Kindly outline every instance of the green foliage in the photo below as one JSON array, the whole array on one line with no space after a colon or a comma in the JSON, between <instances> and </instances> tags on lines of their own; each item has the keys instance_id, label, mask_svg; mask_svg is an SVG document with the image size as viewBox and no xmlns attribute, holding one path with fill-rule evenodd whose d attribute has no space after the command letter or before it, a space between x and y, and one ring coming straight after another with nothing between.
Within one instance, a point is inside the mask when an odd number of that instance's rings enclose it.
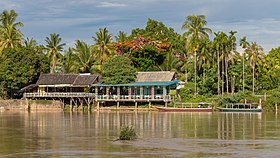
<instances>
[{"instance_id":1,"label":"green foliage","mask_svg":"<svg viewBox=\"0 0 280 158\"><path fill-rule=\"evenodd\" d=\"M132 140L136 138L137 137L136 132L134 128L134 127L126 125L122 127L120 132L119 139L122 140Z\"/></svg>"},{"instance_id":2,"label":"green foliage","mask_svg":"<svg viewBox=\"0 0 280 158\"><path fill-rule=\"evenodd\" d=\"M59 34L53 33L55 34L50 34L50 37L46 37L46 40L45 40L47 44L46 43L46 48L48 52L47 51L48 56L51 60L51 67L50 71L51 73L55 73L57 69L57 59L60 54L60 50L61 51L63 50L63 46L67 45L65 43L61 43L62 39Z\"/></svg>"},{"instance_id":3,"label":"green foliage","mask_svg":"<svg viewBox=\"0 0 280 158\"><path fill-rule=\"evenodd\" d=\"M139 72L140 71L155 71L155 69L157 69L156 65L161 65L163 61L164 58L162 54L158 53L156 49L150 46L147 46L142 49L136 50L131 53L131 59L133 63Z\"/></svg>"},{"instance_id":4,"label":"green foliage","mask_svg":"<svg viewBox=\"0 0 280 158\"><path fill-rule=\"evenodd\" d=\"M136 73L136 69L131 65L130 59L126 56L125 55L123 56L115 56L111 58L103 64L102 68L103 72L102 73L103 75L103 79L104 83L109 84L114 84L129 83L134 82L136 78L135 73Z\"/></svg>"},{"instance_id":5,"label":"green foliage","mask_svg":"<svg viewBox=\"0 0 280 158\"><path fill-rule=\"evenodd\" d=\"M217 32L213 40L208 38L212 30L206 27L207 23L205 15L195 15L187 16L182 26L183 35L178 34L173 28L165 26L162 22L148 18L145 28L134 28L129 36L121 30L115 38L118 43L112 44L112 36L106 28L100 28L93 38L95 45L90 45L77 39L76 48L71 48L62 55L63 47L65 45L59 35L55 33L46 38L46 46L41 46L33 39L23 39L23 35L19 28L25 26L16 20L18 15L14 10L5 11L0 14L0 98L12 97L16 91L28 84L35 82L40 73L48 72L47 69L51 67L51 72L76 73L84 72L99 73L103 73L105 83L126 83L135 81L135 68L139 71L156 71L160 70L165 71L170 70L175 71L178 79L185 80L189 82L186 88L180 90L181 99L187 101L202 99L200 96L208 96L242 92L244 87L245 91L255 91L259 94L267 91L272 94L276 95L273 99L266 101L269 106L276 104L277 92L269 91L280 86L280 47L272 49L268 54L262 54L262 48L255 42L247 42L246 37L242 38L239 43L246 52L244 56L236 52L236 32L232 31L228 34L223 32ZM232 96L225 95L224 99L220 100L221 104L229 102L243 101L246 99L255 101L256 99L247 94L243 96L240 93ZM197 82L198 97L194 97L194 85L188 81ZM124 60L114 56L115 49L119 55L127 54ZM43 48L47 48L49 59L43 53ZM244 79L243 76L243 66L244 68ZM270 95L272 99L274 95Z\"/></svg>"},{"instance_id":6,"label":"green foliage","mask_svg":"<svg viewBox=\"0 0 280 158\"><path fill-rule=\"evenodd\" d=\"M36 82L40 74L40 73L44 73L48 72L49 68L48 60L46 56L46 55L38 53L36 51L22 47L18 47L20 48L10 49L4 49L2 56L3 57L0 57L0 88L4 89L5 90L1 92L7 93L8 97L13 97L18 90L29 84L34 83Z\"/></svg>"},{"instance_id":7,"label":"green foliage","mask_svg":"<svg viewBox=\"0 0 280 158\"><path fill-rule=\"evenodd\" d=\"M185 84L185 87L180 89L179 93L181 100L177 100L179 101L188 102L202 102L207 101L207 96L203 95L196 95L195 97L194 92L194 84L193 82L189 82Z\"/></svg>"},{"instance_id":8,"label":"green foliage","mask_svg":"<svg viewBox=\"0 0 280 158\"><path fill-rule=\"evenodd\" d=\"M275 105L279 106L280 104L280 87L279 87L275 89L274 89L270 91L269 91L267 99L267 107L271 109L275 107Z\"/></svg>"},{"instance_id":9,"label":"green foliage","mask_svg":"<svg viewBox=\"0 0 280 158\"><path fill-rule=\"evenodd\" d=\"M240 92L233 95L229 95L219 96L217 98L217 105L219 106L223 106L230 103L245 103L245 99L247 103L258 103L259 99L259 98L255 96L251 96L253 95L248 92L250 91L248 91L245 93Z\"/></svg>"}]
</instances>

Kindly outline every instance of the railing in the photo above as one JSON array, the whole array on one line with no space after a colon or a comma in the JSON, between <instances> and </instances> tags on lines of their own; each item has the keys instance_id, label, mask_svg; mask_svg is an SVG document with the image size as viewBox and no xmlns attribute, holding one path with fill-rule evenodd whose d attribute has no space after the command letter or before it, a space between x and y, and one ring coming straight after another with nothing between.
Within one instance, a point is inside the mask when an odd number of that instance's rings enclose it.
<instances>
[{"instance_id":1,"label":"railing","mask_svg":"<svg viewBox=\"0 0 280 158\"><path fill-rule=\"evenodd\" d=\"M98 95L97 98L97 100L153 100L157 101L157 100L161 101L163 100L170 101L171 99L170 95L164 95L166 96L160 95L153 95L155 96L149 95L129 95L131 96L127 95L118 95L120 96L116 95Z\"/></svg>"},{"instance_id":2,"label":"railing","mask_svg":"<svg viewBox=\"0 0 280 158\"><path fill-rule=\"evenodd\" d=\"M96 97L95 93L66 93L60 92L62 93L54 92L50 92L46 93L26 93L24 94L24 98L31 98L38 97L36 98L45 97L60 97L64 98L71 97L93 97L97 100L108 101L145 101L149 100L154 101L171 101L171 99L170 95L130 95L97 95Z\"/></svg>"},{"instance_id":3,"label":"railing","mask_svg":"<svg viewBox=\"0 0 280 158\"><path fill-rule=\"evenodd\" d=\"M50 93L26 93L25 92L24 97L95 97L95 94L93 93L66 93L50 92L52 93L48 92Z\"/></svg>"}]
</instances>

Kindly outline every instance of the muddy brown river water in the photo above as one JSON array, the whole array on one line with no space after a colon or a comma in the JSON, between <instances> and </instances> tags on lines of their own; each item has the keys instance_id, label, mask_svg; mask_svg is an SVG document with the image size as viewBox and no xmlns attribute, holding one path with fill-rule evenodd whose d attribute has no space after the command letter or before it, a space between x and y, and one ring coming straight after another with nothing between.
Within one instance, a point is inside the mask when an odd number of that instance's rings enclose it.
<instances>
[{"instance_id":1,"label":"muddy brown river water","mask_svg":"<svg viewBox=\"0 0 280 158\"><path fill-rule=\"evenodd\" d=\"M107 111L101 112L84 113L80 112L46 112L0 111L0 158L48 157L67 158L85 157L92 158L115 158L138 157L142 158L146 157L150 158L175 157L188 157L192 158L201 157L237 157L260 157L267 158L280 157L280 114L274 113L221 113L217 112L209 113L205 112L201 113L159 112L111 112ZM121 141L117 140L122 125L130 125L134 126L137 133L137 139L132 141Z\"/></svg>"}]
</instances>

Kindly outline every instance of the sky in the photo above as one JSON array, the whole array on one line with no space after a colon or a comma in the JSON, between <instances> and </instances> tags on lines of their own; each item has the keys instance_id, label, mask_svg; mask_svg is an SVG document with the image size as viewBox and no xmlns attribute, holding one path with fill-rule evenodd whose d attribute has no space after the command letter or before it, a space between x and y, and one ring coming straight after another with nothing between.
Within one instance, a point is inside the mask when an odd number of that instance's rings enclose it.
<instances>
[{"instance_id":1,"label":"sky","mask_svg":"<svg viewBox=\"0 0 280 158\"><path fill-rule=\"evenodd\" d=\"M68 47L73 47L76 40L83 40L89 44L93 44L92 38L99 29L106 27L112 35L117 35L120 30L130 34L132 29L145 27L148 18L163 22L166 26L174 28L176 32L182 34L181 26L188 15L205 15L208 23L207 27L212 29L215 32L221 31L226 32L233 31L237 31L236 35L238 40L246 35L248 42L256 42L263 47L266 53L273 48L280 46L280 12L279 8L280 4L279 0L183 0L90 0L0 0L0 11L14 9L18 14L18 21L22 22L25 26L21 29L26 38L32 38L41 44L46 44L45 39L52 33L60 34L62 38L62 42L66 43ZM213 34L210 38L214 38Z\"/></svg>"}]
</instances>

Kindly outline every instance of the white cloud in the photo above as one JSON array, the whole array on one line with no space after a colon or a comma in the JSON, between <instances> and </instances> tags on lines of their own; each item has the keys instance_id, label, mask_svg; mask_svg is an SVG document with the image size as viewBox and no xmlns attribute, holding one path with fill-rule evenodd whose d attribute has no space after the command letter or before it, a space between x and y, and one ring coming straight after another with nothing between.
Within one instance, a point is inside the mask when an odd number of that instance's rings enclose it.
<instances>
[{"instance_id":1,"label":"white cloud","mask_svg":"<svg viewBox=\"0 0 280 158\"><path fill-rule=\"evenodd\" d=\"M0 2L0 9L2 13L2 10L9 10L14 9L15 10L21 7L19 3L9 1L3 0L1 1Z\"/></svg>"},{"instance_id":2,"label":"white cloud","mask_svg":"<svg viewBox=\"0 0 280 158\"><path fill-rule=\"evenodd\" d=\"M121 3L104 2L102 2L98 5L97 6L97 7L110 8L125 7L128 5Z\"/></svg>"}]
</instances>

